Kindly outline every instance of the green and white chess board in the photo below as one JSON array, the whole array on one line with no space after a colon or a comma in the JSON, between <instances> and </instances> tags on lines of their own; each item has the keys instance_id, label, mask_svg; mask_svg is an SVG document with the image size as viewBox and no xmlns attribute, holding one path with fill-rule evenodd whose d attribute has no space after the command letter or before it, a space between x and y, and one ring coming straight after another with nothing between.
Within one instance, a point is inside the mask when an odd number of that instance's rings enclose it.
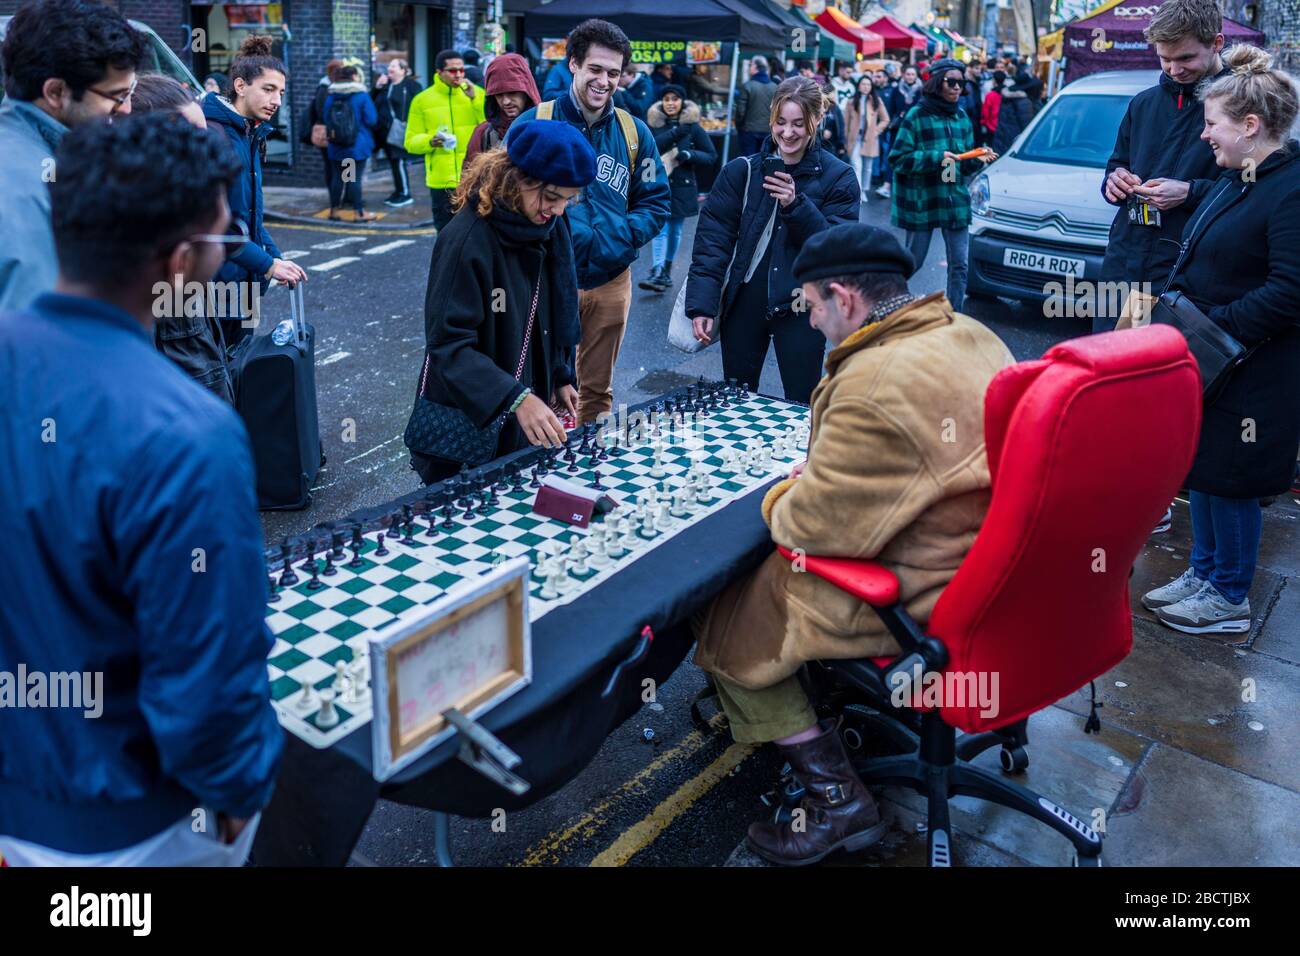
<instances>
[{"instance_id":1,"label":"green and white chess board","mask_svg":"<svg viewBox=\"0 0 1300 956\"><path fill-rule=\"evenodd\" d=\"M606 492L620 506L583 529L532 512L536 488L499 491L499 506L469 519L458 506L448 530L440 513L417 516L411 543L385 535L381 556L378 531L365 533L359 557L348 544L345 557L334 557L332 573L320 575L315 588L300 560L295 567L299 582L278 591L267 605L267 621L276 638L268 663L272 697L282 725L312 746L326 748L370 721L373 708L366 665L368 638L400 619L420 614L418 609L508 559L526 555L533 566L529 604L531 621L573 600L704 517L760 490L806 456L808 407L752 395L684 426L641 429L644 439L597 466ZM559 459L552 475L590 487L594 479L591 457L580 456L574 473ZM697 500L673 501L674 492L682 492L689 472L697 490L707 474L710 490ZM332 689L338 722L320 721L321 702ZM651 520L635 507L639 499Z\"/></svg>"}]
</instances>

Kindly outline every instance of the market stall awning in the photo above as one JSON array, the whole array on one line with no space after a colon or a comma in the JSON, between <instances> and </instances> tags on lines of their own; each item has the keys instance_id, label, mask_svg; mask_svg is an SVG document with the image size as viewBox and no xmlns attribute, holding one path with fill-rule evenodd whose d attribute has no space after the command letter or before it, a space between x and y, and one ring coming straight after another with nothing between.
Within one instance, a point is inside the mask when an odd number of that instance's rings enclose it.
<instances>
[{"instance_id":1,"label":"market stall awning","mask_svg":"<svg viewBox=\"0 0 1300 956\"><path fill-rule=\"evenodd\" d=\"M912 23L909 28L927 41L926 48L927 55L933 53L940 44L947 46L948 42L947 38L931 27L920 25L916 23Z\"/></svg>"},{"instance_id":2,"label":"market stall awning","mask_svg":"<svg viewBox=\"0 0 1300 956\"><path fill-rule=\"evenodd\" d=\"M927 45L925 38L914 32L892 17L886 14L873 22L863 25L869 30L881 36L886 49L925 49Z\"/></svg>"},{"instance_id":3,"label":"market stall awning","mask_svg":"<svg viewBox=\"0 0 1300 956\"><path fill-rule=\"evenodd\" d=\"M883 53L884 47L883 37L867 29L837 8L829 6L814 19L819 24L835 35L854 44L859 52L866 56Z\"/></svg>"},{"instance_id":4,"label":"market stall awning","mask_svg":"<svg viewBox=\"0 0 1300 956\"><path fill-rule=\"evenodd\" d=\"M630 39L640 41L739 41L743 47L774 51L784 49L788 41L787 29L773 18L748 6L741 0L596 0L554 0L531 8L525 15L524 24L526 37L538 39L565 37L578 23L593 17L614 21Z\"/></svg>"}]
</instances>

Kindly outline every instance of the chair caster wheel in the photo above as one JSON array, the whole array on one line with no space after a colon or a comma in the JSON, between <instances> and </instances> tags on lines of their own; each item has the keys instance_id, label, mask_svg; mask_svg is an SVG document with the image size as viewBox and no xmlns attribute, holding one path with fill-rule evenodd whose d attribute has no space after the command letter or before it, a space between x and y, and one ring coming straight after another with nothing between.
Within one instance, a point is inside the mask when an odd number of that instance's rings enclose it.
<instances>
[{"instance_id":1,"label":"chair caster wheel","mask_svg":"<svg viewBox=\"0 0 1300 956\"><path fill-rule=\"evenodd\" d=\"M1000 752L1000 759L1001 767L1004 773L1010 774L1023 772L1029 765L1029 757L1025 748L1021 746L1011 747L1004 746Z\"/></svg>"},{"instance_id":2,"label":"chair caster wheel","mask_svg":"<svg viewBox=\"0 0 1300 956\"><path fill-rule=\"evenodd\" d=\"M849 727L842 730L842 739L848 751L855 752L862 748L863 742L862 734L854 728Z\"/></svg>"},{"instance_id":3,"label":"chair caster wheel","mask_svg":"<svg viewBox=\"0 0 1300 956\"><path fill-rule=\"evenodd\" d=\"M1077 853L1072 856L1071 867L1080 867L1101 868L1103 864L1100 855L1091 857L1080 857Z\"/></svg>"}]
</instances>

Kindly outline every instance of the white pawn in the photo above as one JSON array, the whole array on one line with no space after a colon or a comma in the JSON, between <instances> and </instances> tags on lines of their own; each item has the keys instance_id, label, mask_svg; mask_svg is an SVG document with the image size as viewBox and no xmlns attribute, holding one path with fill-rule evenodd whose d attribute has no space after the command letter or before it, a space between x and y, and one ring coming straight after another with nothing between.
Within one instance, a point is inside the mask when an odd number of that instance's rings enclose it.
<instances>
[{"instance_id":1,"label":"white pawn","mask_svg":"<svg viewBox=\"0 0 1300 956\"><path fill-rule=\"evenodd\" d=\"M295 707L301 711L307 711L316 707L317 703L316 695L313 686L306 680L301 680L301 693L295 700Z\"/></svg>"},{"instance_id":2,"label":"white pawn","mask_svg":"<svg viewBox=\"0 0 1300 956\"><path fill-rule=\"evenodd\" d=\"M593 567L605 567L610 563L608 558L606 545L607 540L604 528L602 526L592 537L592 541L590 562Z\"/></svg>"},{"instance_id":3,"label":"white pawn","mask_svg":"<svg viewBox=\"0 0 1300 956\"><path fill-rule=\"evenodd\" d=\"M768 471L772 470L773 464L773 453L770 447L765 446L761 449L760 456L760 468L764 471Z\"/></svg>"},{"instance_id":4,"label":"white pawn","mask_svg":"<svg viewBox=\"0 0 1300 956\"><path fill-rule=\"evenodd\" d=\"M336 697L340 696L346 689L348 681L346 670L346 666L342 660L336 662L335 667L335 677L332 688Z\"/></svg>"},{"instance_id":5,"label":"white pawn","mask_svg":"<svg viewBox=\"0 0 1300 956\"><path fill-rule=\"evenodd\" d=\"M588 573L590 569L587 558L588 551L585 539L579 538L574 544L571 551L569 569L571 573L580 575Z\"/></svg>"},{"instance_id":6,"label":"white pawn","mask_svg":"<svg viewBox=\"0 0 1300 956\"><path fill-rule=\"evenodd\" d=\"M559 589L558 576L553 566L548 562L547 574L540 592L540 597L545 600L552 600L559 597Z\"/></svg>"},{"instance_id":7,"label":"white pawn","mask_svg":"<svg viewBox=\"0 0 1300 956\"><path fill-rule=\"evenodd\" d=\"M661 530L668 530L672 525L672 521L670 513L670 506L666 503L661 503L657 519L654 526Z\"/></svg>"},{"instance_id":8,"label":"white pawn","mask_svg":"<svg viewBox=\"0 0 1300 956\"><path fill-rule=\"evenodd\" d=\"M650 476L656 478L661 478L666 476L667 472L664 466L663 451L663 446L656 443L652 467L650 471Z\"/></svg>"},{"instance_id":9,"label":"white pawn","mask_svg":"<svg viewBox=\"0 0 1300 956\"><path fill-rule=\"evenodd\" d=\"M641 531L645 538L649 538L653 537L658 533L655 529L655 522L654 517L651 513L647 512L643 517L641 525Z\"/></svg>"},{"instance_id":10,"label":"white pawn","mask_svg":"<svg viewBox=\"0 0 1300 956\"><path fill-rule=\"evenodd\" d=\"M678 518L685 518L688 514L685 504L685 500L684 493L680 491L674 494L670 510L670 516Z\"/></svg>"},{"instance_id":11,"label":"white pawn","mask_svg":"<svg viewBox=\"0 0 1300 956\"><path fill-rule=\"evenodd\" d=\"M334 705L335 693L332 689L326 689L320 694L321 705L314 722L318 728L323 730L332 728L340 722L340 717Z\"/></svg>"},{"instance_id":12,"label":"white pawn","mask_svg":"<svg viewBox=\"0 0 1300 956\"><path fill-rule=\"evenodd\" d=\"M620 518L618 527L609 527L606 539L606 551L610 559L617 559L623 556L626 552L623 541L623 536L627 522L627 518Z\"/></svg>"}]
</instances>

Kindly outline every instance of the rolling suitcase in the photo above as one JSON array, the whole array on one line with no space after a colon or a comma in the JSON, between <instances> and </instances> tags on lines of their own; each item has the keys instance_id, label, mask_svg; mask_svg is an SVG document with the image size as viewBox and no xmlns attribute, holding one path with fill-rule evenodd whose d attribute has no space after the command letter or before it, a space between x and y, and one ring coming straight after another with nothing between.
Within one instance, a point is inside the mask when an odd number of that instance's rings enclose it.
<instances>
[{"instance_id":1,"label":"rolling suitcase","mask_svg":"<svg viewBox=\"0 0 1300 956\"><path fill-rule=\"evenodd\" d=\"M291 316L280 333L247 336L235 349L232 358L236 410L243 419L250 438L255 465L257 502L260 510L299 510L311 504L310 489L324 460L321 452L315 383L314 328L305 321L302 284L288 290Z\"/></svg>"}]
</instances>

